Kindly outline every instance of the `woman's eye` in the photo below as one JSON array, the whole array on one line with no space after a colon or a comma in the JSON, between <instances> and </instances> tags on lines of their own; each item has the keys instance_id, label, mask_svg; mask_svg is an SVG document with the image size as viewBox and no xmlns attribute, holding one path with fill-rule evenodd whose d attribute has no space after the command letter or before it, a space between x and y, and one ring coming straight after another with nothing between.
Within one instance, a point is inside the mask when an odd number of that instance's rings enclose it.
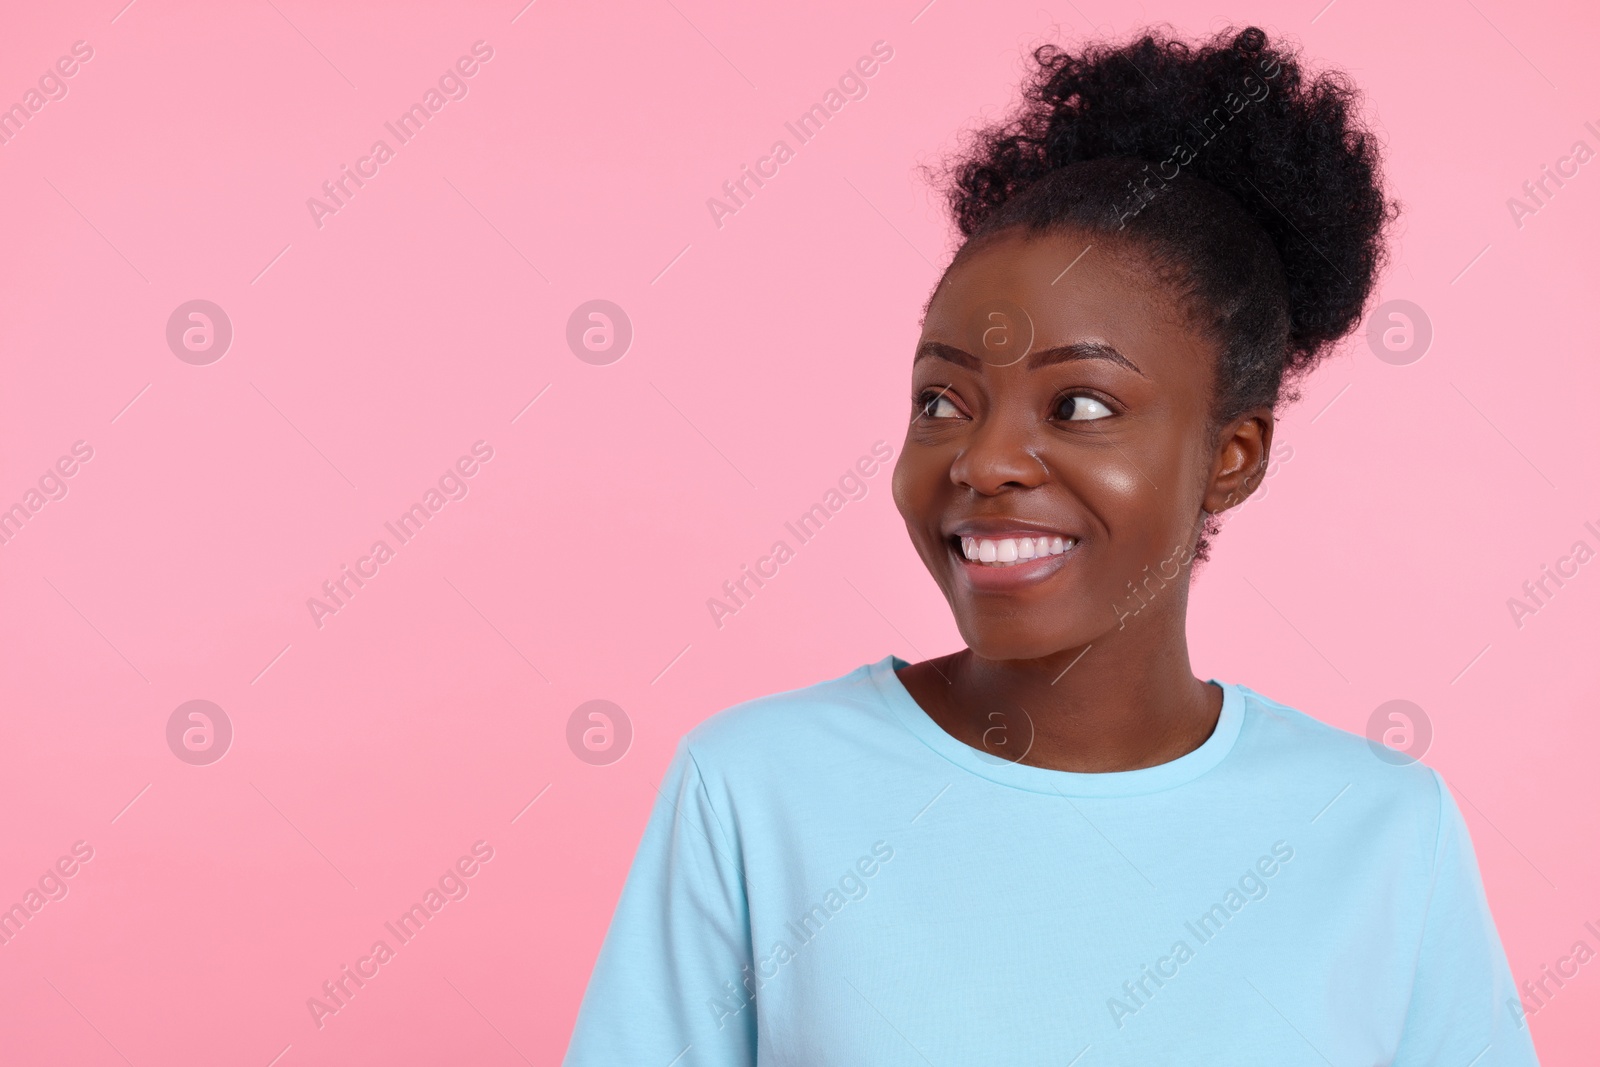
<instances>
[{"instance_id":1,"label":"woman's eye","mask_svg":"<svg viewBox=\"0 0 1600 1067\"><path fill-rule=\"evenodd\" d=\"M1094 398L1086 395L1077 394L1064 397L1058 402L1057 411L1058 417L1068 420L1093 420L1107 417L1114 414L1105 404Z\"/></svg>"},{"instance_id":2,"label":"woman's eye","mask_svg":"<svg viewBox=\"0 0 1600 1067\"><path fill-rule=\"evenodd\" d=\"M918 394L916 401L917 415L930 418L945 418L960 417L960 412L943 390L931 389Z\"/></svg>"}]
</instances>

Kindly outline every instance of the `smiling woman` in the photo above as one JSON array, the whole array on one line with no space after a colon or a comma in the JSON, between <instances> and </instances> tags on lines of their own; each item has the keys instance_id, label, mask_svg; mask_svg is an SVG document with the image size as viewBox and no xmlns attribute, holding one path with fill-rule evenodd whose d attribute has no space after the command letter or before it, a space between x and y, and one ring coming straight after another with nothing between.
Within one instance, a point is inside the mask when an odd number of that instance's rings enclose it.
<instances>
[{"instance_id":1,"label":"smiling woman","mask_svg":"<svg viewBox=\"0 0 1600 1067\"><path fill-rule=\"evenodd\" d=\"M740 704L710 717L680 741L594 970L565 1063L700 1065L1264 1063L1524 1067L1535 1062L1461 812L1438 773L1416 762L1376 759L1367 742L1241 685L1193 675L1186 642L1187 587L1227 511L1252 496L1269 467L1276 413L1332 344L1361 322L1398 208L1384 193L1375 143L1356 118L1356 91L1339 72L1308 73L1294 52L1253 26L1195 45L1150 33L1122 46L1040 47L1019 114L978 134L943 176L962 244L929 298L911 365L910 407L892 493L913 545L949 604L965 648L915 664L891 653L839 677ZM811 948L760 988L752 1012L727 1009L725 979L775 955L788 925L859 845L894 837L895 866ZM1227 120L1146 198L1139 185L1220 108ZM1273 84L1237 107L1228 102L1259 73Z\"/></svg>"}]
</instances>

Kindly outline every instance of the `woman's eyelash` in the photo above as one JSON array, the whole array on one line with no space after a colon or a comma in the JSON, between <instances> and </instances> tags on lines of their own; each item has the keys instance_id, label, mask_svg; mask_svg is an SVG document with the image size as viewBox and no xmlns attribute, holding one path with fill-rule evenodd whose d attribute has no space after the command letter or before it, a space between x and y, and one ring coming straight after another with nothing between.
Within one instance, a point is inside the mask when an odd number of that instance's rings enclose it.
<instances>
[{"instance_id":1,"label":"woman's eyelash","mask_svg":"<svg viewBox=\"0 0 1600 1067\"><path fill-rule=\"evenodd\" d=\"M917 415L925 415L929 405L949 393L949 386L942 387L929 387L913 392L911 399ZM1118 410L1116 406L1092 392L1069 389L1060 393L1051 400L1050 410L1054 411L1066 400L1080 397L1093 400L1103 406L1114 415Z\"/></svg>"},{"instance_id":2,"label":"woman's eyelash","mask_svg":"<svg viewBox=\"0 0 1600 1067\"><path fill-rule=\"evenodd\" d=\"M1082 398L1092 400L1099 404L1113 415L1118 413L1118 407L1096 393L1077 389L1068 389L1058 394L1051 403L1051 410L1053 411L1060 407L1063 401L1076 398Z\"/></svg>"}]
</instances>

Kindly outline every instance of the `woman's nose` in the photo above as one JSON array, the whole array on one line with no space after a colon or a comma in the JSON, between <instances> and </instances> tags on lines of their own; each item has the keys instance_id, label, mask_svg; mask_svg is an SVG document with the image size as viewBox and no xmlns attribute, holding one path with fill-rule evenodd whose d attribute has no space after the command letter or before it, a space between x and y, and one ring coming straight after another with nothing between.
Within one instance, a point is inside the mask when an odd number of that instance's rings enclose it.
<instances>
[{"instance_id":1,"label":"woman's nose","mask_svg":"<svg viewBox=\"0 0 1600 1067\"><path fill-rule=\"evenodd\" d=\"M951 465L950 476L954 484L991 495L1007 487L1030 488L1041 484L1050 477L1049 469L1036 451L1032 427L1017 417L991 415L976 426Z\"/></svg>"}]
</instances>

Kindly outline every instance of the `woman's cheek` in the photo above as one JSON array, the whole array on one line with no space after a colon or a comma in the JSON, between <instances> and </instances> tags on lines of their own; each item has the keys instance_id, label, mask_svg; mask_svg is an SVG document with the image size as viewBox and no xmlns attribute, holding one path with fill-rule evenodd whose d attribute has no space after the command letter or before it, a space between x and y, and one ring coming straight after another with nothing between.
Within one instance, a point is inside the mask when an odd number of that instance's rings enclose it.
<instances>
[{"instance_id":1,"label":"woman's cheek","mask_svg":"<svg viewBox=\"0 0 1600 1067\"><path fill-rule=\"evenodd\" d=\"M931 455L911 441L909 436L896 462L891 479L891 491L896 507L904 522L913 545L929 570L936 573L940 546L930 543L928 528L931 514L937 509L939 502L936 498L936 479L939 473Z\"/></svg>"},{"instance_id":2,"label":"woman's cheek","mask_svg":"<svg viewBox=\"0 0 1600 1067\"><path fill-rule=\"evenodd\" d=\"M1108 457L1098 457L1094 467L1081 470L1071 487L1101 529L1084 531L1102 542L1094 553L1098 561L1098 586L1119 596L1130 581L1138 582L1147 564L1153 568L1170 552L1176 514L1172 473L1114 451Z\"/></svg>"},{"instance_id":3,"label":"woman's cheek","mask_svg":"<svg viewBox=\"0 0 1600 1067\"><path fill-rule=\"evenodd\" d=\"M1097 490L1096 495L1099 499L1119 501L1118 511L1124 511L1137 499L1141 492L1150 488L1143 475L1132 465L1103 464L1088 473Z\"/></svg>"},{"instance_id":4,"label":"woman's cheek","mask_svg":"<svg viewBox=\"0 0 1600 1067\"><path fill-rule=\"evenodd\" d=\"M909 524L915 521L916 511L914 504L911 467L912 460L908 457L912 455L914 449L909 432L898 457L891 477L891 491L896 506L903 519Z\"/></svg>"},{"instance_id":5,"label":"woman's cheek","mask_svg":"<svg viewBox=\"0 0 1600 1067\"><path fill-rule=\"evenodd\" d=\"M1126 449L1106 448L1088 456L1081 455L1052 461L1066 465L1055 469L1068 472L1063 480L1085 509L1116 537L1148 521L1147 513L1161 493L1140 468L1145 465L1128 455Z\"/></svg>"}]
</instances>

